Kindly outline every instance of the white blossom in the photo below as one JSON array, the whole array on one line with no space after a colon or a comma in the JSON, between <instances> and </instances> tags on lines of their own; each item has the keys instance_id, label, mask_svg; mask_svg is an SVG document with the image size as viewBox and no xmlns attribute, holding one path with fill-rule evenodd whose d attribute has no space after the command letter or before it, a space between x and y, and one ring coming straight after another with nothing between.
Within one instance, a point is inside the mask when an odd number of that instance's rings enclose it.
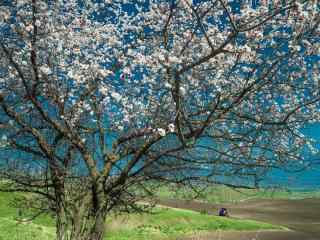
<instances>
[{"instance_id":1,"label":"white blossom","mask_svg":"<svg viewBox=\"0 0 320 240\"><path fill-rule=\"evenodd\" d=\"M165 56L164 55L160 53L158 56L158 59L162 62L166 61L165 60Z\"/></svg>"},{"instance_id":2,"label":"white blossom","mask_svg":"<svg viewBox=\"0 0 320 240\"><path fill-rule=\"evenodd\" d=\"M166 133L165 129L161 128L158 128L157 131L158 134L163 137L166 136Z\"/></svg>"},{"instance_id":3,"label":"white blossom","mask_svg":"<svg viewBox=\"0 0 320 240\"><path fill-rule=\"evenodd\" d=\"M164 86L169 89L173 88L172 87L172 85L170 83L166 82Z\"/></svg>"},{"instance_id":4,"label":"white blossom","mask_svg":"<svg viewBox=\"0 0 320 240\"><path fill-rule=\"evenodd\" d=\"M272 132L273 138L266 139L270 128L264 129L264 122L281 122L292 110L297 109L288 120L289 128L299 128L307 123L320 121L320 104L312 102L318 95L316 90L320 85L318 64L309 59L318 59L320 53L318 41L319 31L309 32L318 11L307 1L292 8L292 3L284 3L283 11L279 14L266 6L265 2L254 7L244 1L236 11L231 0L221 2L182 0L177 2L173 17L168 21L170 14L170 4L166 1L151 0L146 6L135 5L136 11L129 12L123 7L124 1L87 1L83 4L76 0L64 1L36 1L37 12L36 16L37 36L36 43L32 42L33 28L31 1L19 0L17 5L0 6L0 29L5 33L0 37L12 54L13 59L28 78L32 75L31 49L35 50L41 81L36 87L37 99L45 101L42 105L54 105L54 109L44 109L58 122L79 129L77 124L86 125L97 121L92 106L96 105L106 122L106 132L126 134L150 127L155 130L153 136L165 136L176 131L176 126L172 121L181 110L181 129L187 137L192 129L198 133L206 118L213 113L204 134L226 136L226 140L216 141L219 150L229 152L232 144L239 144L243 139L230 143L230 137L241 138L235 131L259 135L261 130L267 131L252 142L270 141L281 152L289 151L295 144L287 144L290 132L284 129ZM4 54L0 61L0 94L11 94L18 105L11 108L18 109L20 114L29 114L34 111L25 99L25 91L17 72ZM234 31L229 21L225 20L225 6L228 11L239 31ZM207 13L201 19L202 29L196 24L198 20L191 8L192 5L200 15ZM304 140L294 141L306 149L306 136L300 136ZM10 131L15 129L13 121ZM179 99L174 95L178 91Z\"/></svg>"},{"instance_id":5,"label":"white blossom","mask_svg":"<svg viewBox=\"0 0 320 240\"><path fill-rule=\"evenodd\" d=\"M113 72L109 70L103 69L101 69L98 71L99 73L102 77L106 77L112 74L113 74Z\"/></svg>"},{"instance_id":6,"label":"white blossom","mask_svg":"<svg viewBox=\"0 0 320 240\"><path fill-rule=\"evenodd\" d=\"M33 25L29 24L31 25L27 25L25 28L26 31L28 32L32 32L33 30Z\"/></svg>"},{"instance_id":7,"label":"white blossom","mask_svg":"<svg viewBox=\"0 0 320 240\"><path fill-rule=\"evenodd\" d=\"M101 93L102 94L106 96L107 95L109 91L107 87L105 86L101 86L99 89L99 90Z\"/></svg>"},{"instance_id":8,"label":"white blossom","mask_svg":"<svg viewBox=\"0 0 320 240\"><path fill-rule=\"evenodd\" d=\"M3 21L8 20L10 16L10 11L5 7L0 7L0 23Z\"/></svg>"},{"instance_id":9,"label":"white blossom","mask_svg":"<svg viewBox=\"0 0 320 240\"><path fill-rule=\"evenodd\" d=\"M179 89L180 94L183 96L185 95L187 91L186 91L185 87L182 87L182 85Z\"/></svg>"},{"instance_id":10,"label":"white blossom","mask_svg":"<svg viewBox=\"0 0 320 240\"><path fill-rule=\"evenodd\" d=\"M41 66L40 69L41 72L47 75L51 74L52 72L50 68L51 67L49 67L45 65L43 66Z\"/></svg>"},{"instance_id":11,"label":"white blossom","mask_svg":"<svg viewBox=\"0 0 320 240\"><path fill-rule=\"evenodd\" d=\"M172 123L171 122L168 126L169 132L173 133L174 131L175 133L175 125Z\"/></svg>"},{"instance_id":12,"label":"white blossom","mask_svg":"<svg viewBox=\"0 0 320 240\"><path fill-rule=\"evenodd\" d=\"M179 57L173 56L169 56L168 60L170 61L168 62L174 64L181 63L181 59L177 58Z\"/></svg>"},{"instance_id":13,"label":"white blossom","mask_svg":"<svg viewBox=\"0 0 320 240\"><path fill-rule=\"evenodd\" d=\"M122 95L118 93L113 91L112 93L111 91L111 95L117 102L118 100L118 102L122 100Z\"/></svg>"},{"instance_id":14,"label":"white blossom","mask_svg":"<svg viewBox=\"0 0 320 240\"><path fill-rule=\"evenodd\" d=\"M41 26L41 22L38 18L35 22L35 24L38 28L39 27Z\"/></svg>"},{"instance_id":15,"label":"white blossom","mask_svg":"<svg viewBox=\"0 0 320 240\"><path fill-rule=\"evenodd\" d=\"M1 141L6 142L8 139L6 135L2 135L1 140Z\"/></svg>"}]
</instances>

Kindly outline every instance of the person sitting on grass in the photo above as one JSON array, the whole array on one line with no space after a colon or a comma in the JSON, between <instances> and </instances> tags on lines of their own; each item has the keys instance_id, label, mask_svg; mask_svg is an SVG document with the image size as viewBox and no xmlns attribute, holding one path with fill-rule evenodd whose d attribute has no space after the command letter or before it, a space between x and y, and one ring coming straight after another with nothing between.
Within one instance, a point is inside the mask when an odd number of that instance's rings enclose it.
<instances>
[{"instance_id":1,"label":"person sitting on grass","mask_svg":"<svg viewBox=\"0 0 320 240\"><path fill-rule=\"evenodd\" d=\"M219 216L229 217L229 214L227 208L221 208L219 211Z\"/></svg>"}]
</instances>

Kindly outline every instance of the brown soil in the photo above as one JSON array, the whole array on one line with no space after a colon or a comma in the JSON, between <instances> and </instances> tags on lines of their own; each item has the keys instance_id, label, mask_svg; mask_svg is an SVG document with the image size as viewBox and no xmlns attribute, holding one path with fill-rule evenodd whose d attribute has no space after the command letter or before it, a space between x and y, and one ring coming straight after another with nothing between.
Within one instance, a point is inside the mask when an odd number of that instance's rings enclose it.
<instances>
[{"instance_id":1,"label":"brown soil","mask_svg":"<svg viewBox=\"0 0 320 240\"><path fill-rule=\"evenodd\" d=\"M235 218L252 219L281 225L291 229L288 231L266 231L244 232L222 232L220 231L203 235L184 238L190 240L320 240L320 199L305 199L303 200L254 200L233 204L224 204L218 205L191 201L169 200L160 200L160 204L178 208L190 209L198 211L205 211L211 214L217 214L219 208L224 207L228 208L230 215Z\"/></svg>"}]
</instances>

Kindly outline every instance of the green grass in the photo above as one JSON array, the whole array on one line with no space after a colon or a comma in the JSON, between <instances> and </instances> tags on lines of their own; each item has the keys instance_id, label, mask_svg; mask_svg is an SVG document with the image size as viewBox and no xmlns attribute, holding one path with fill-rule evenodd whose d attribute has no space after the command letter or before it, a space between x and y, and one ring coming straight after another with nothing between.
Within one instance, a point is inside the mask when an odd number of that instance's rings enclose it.
<instances>
[{"instance_id":1,"label":"green grass","mask_svg":"<svg viewBox=\"0 0 320 240\"><path fill-rule=\"evenodd\" d=\"M155 208L152 214L135 214L115 216L107 221L107 229L109 229L109 240L127 240L131 239L134 240L163 239L175 239L179 236L195 234L197 233L214 231L219 230L237 230L235 231L249 230L283 229L281 227L266 223L257 222L257 221L226 218L198 213L193 211L170 208Z\"/></svg>"},{"instance_id":2,"label":"green grass","mask_svg":"<svg viewBox=\"0 0 320 240\"><path fill-rule=\"evenodd\" d=\"M53 240L55 235L55 228L53 227L48 227L43 225L39 225L34 223L19 223L15 220L12 218L8 218L0 217L0 240L6 240L10 239L11 240Z\"/></svg>"},{"instance_id":3,"label":"green grass","mask_svg":"<svg viewBox=\"0 0 320 240\"><path fill-rule=\"evenodd\" d=\"M0 192L0 240L9 240L7 239L16 240L53 240L55 235L54 220L49 216L42 215L38 217L38 218L31 222L25 222L17 221L18 215L19 210L12 205L15 199L19 194L10 193L6 193Z\"/></svg>"},{"instance_id":4,"label":"green grass","mask_svg":"<svg viewBox=\"0 0 320 240\"><path fill-rule=\"evenodd\" d=\"M111 240L172 240L179 236L218 230L247 230L270 229L278 229L282 227L249 220L240 220L229 218L225 218L198 213L193 211L160 207L156 207L151 214L127 214L110 216L107 220L107 234L106 239ZM31 222L26 224L19 223L16 219L18 215L18 209L9 204L14 198L16 194L0 193L0 240L54 240L55 231L54 224L54 220L49 216L42 216Z\"/></svg>"},{"instance_id":5,"label":"green grass","mask_svg":"<svg viewBox=\"0 0 320 240\"><path fill-rule=\"evenodd\" d=\"M183 200L193 199L196 197L197 200L213 203L239 202L254 199L295 199L316 198L320 198L320 190L308 191L299 190L293 191L288 190L284 189L233 189L225 186L217 185L205 189L200 191L201 193L197 195L187 188L177 188L177 186L166 186L158 187L157 196L161 198L185 199Z\"/></svg>"}]
</instances>

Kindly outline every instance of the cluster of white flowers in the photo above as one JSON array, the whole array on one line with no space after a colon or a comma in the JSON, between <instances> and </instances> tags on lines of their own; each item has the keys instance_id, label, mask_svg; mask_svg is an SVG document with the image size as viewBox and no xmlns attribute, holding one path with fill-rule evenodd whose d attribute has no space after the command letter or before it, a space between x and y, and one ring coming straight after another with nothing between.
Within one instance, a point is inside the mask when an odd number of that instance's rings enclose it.
<instances>
[{"instance_id":1,"label":"cluster of white flowers","mask_svg":"<svg viewBox=\"0 0 320 240\"><path fill-rule=\"evenodd\" d=\"M1 6L3 7L0 7L0 24L5 21L9 19L10 15L10 11L5 7Z\"/></svg>"},{"instance_id":2,"label":"cluster of white flowers","mask_svg":"<svg viewBox=\"0 0 320 240\"><path fill-rule=\"evenodd\" d=\"M8 140L8 137L4 134L4 136L3 134L0 140L0 149L1 147L5 147L9 144Z\"/></svg>"},{"instance_id":3,"label":"cluster of white flowers","mask_svg":"<svg viewBox=\"0 0 320 240\"><path fill-rule=\"evenodd\" d=\"M41 72L47 75L51 74L52 72L50 68L51 67L49 67L45 65L43 66L41 66L40 69Z\"/></svg>"},{"instance_id":4,"label":"cluster of white flowers","mask_svg":"<svg viewBox=\"0 0 320 240\"><path fill-rule=\"evenodd\" d=\"M163 128L158 128L155 130L153 130L162 137L164 137L168 134L166 133L174 133L175 131L175 125L172 123L171 122L168 126L168 130L167 130Z\"/></svg>"},{"instance_id":5,"label":"cluster of white flowers","mask_svg":"<svg viewBox=\"0 0 320 240\"><path fill-rule=\"evenodd\" d=\"M120 101L121 101L123 96L120 94L114 91L113 92L112 90L111 95L115 100L119 102Z\"/></svg>"},{"instance_id":6,"label":"cluster of white flowers","mask_svg":"<svg viewBox=\"0 0 320 240\"><path fill-rule=\"evenodd\" d=\"M239 122L246 127L259 129L263 121L284 119L285 113L295 108L309 97L315 96L313 90L319 87L319 70L316 66L311 75L310 58L315 59L319 54L319 44L312 34L303 40L304 27L311 23L317 13L317 9L310 8L309 3L297 3L297 7L289 11L279 14L263 5L252 6L243 1L236 10L233 1L223 1L239 31L234 31L231 22L225 20L225 7L220 2L181 0L177 5L173 17L169 18L171 5L165 1L151 0L147 6L141 7L138 3L130 5L134 11L123 8L123 2L105 1L102 5L90 0L83 6L77 0L48 2L38 0L37 5L38 10L35 23L38 33L36 46L39 69L43 81L41 94L46 94L48 98L54 97L64 104L64 115L60 118L75 123L82 119L96 120L92 101L96 101L104 115L109 127L116 131L127 129L154 126L156 133L163 137L175 132L176 100L173 89L179 91L180 99L179 107L193 123L209 117L212 107L217 103L221 104L216 108L222 110L235 105L234 115L239 115ZM24 72L30 71L30 51L32 47L31 38L34 28L30 20L32 14L29 0L19 0L15 10L9 7L0 7L0 26L22 39L18 44L8 40L14 49L22 49L14 52L14 59ZM320 119L319 108L310 106L301 110L297 119ZM283 57L288 53L287 46L297 55L278 66L284 71L274 72L271 68L279 56ZM246 97L242 102L237 98L251 85L263 81L264 74L268 80L265 84L255 88L259 93L252 91L244 93ZM219 125L219 130L228 135L237 124L226 122ZM8 78L0 77L0 82L11 80L13 84L21 84L16 81L17 73L11 70ZM198 21L194 11L202 16L201 27L193 24ZM14 11L18 15L13 23L6 23ZM1 70L7 68L8 62L1 62ZM245 120L245 114L252 116L251 120ZM201 115L197 118L193 118L196 112ZM314 35L318 35L320 30L316 29ZM307 88L304 92L296 89Z\"/></svg>"},{"instance_id":7,"label":"cluster of white flowers","mask_svg":"<svg viewBox=\"0 0 320 240\"><path fill-rule=\"evenodd\" d=\"M175 133L175 125L172 123L171 122L168 126L169 132L173 133L174 131Z\"/></svg>"},{"instance_id":8,"label":"cluster of white flowers","mask_svg":"<svg viewBox=\"0 0 320 240\"><path fill-rule=\"evenodd\" d=\"M158 134L163 137L166 136L166 130L162 128L158 128L157 131Z\"/></svg>"}]
</instances>

